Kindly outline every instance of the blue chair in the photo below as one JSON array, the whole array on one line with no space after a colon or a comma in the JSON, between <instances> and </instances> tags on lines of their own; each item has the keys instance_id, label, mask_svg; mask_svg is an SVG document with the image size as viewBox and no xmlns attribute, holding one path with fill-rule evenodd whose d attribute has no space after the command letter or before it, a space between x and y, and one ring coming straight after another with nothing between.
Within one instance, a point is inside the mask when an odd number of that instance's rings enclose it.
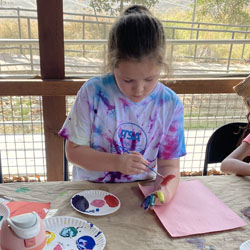
<instances>
[{"instance_id":1,"label":"blue chair","mask_svg":"<svg viewBox=\"0 0 250 250\"><path fill-rule=\"evenodd\" d=\"M219 163L223 161L229 154L235 150L238 144L239 140L243 134L245 127L246 129L247 123L243 122L233 122L224 125L215 130L209 139L206 148L204 166L203 171L203 175L207 175L208 164L215 163Z\"/></svg>"}]
</instances>

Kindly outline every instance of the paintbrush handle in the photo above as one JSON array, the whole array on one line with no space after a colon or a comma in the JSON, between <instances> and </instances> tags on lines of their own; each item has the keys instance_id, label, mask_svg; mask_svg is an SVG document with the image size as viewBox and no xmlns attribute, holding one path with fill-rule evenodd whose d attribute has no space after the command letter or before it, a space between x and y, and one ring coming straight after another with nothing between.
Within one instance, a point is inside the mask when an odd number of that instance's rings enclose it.
<instances>
[{"instance_id":1,"label":"paintbrush handle","mask_svg":"<svg viewBox=\"0 0 250 250\"><path fill-rule=\"evenodd\" d=\"M159 176L163 178L165 178L165 177L155 170L149 166L148 165L144 165L147 167L152 171L158 175Z\"/></svg>"}]
</instances>

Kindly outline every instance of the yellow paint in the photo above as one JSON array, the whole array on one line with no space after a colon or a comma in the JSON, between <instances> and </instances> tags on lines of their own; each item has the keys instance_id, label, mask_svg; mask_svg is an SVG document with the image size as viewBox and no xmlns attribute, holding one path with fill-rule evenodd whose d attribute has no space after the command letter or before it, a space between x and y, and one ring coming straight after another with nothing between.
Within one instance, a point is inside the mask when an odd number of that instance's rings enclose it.
<instances>
[{"instance_id":1,"label":"yellow paint","mask_svg":"<svg viewBox=\"0 0 250 250\"><path fill-rule=\"evenodd\" d=\"M161 203L164 203L165 199L164 194L162 191L157 191L155 192L158 198Z\"/></svg>"},{"instance_id":2,"label":"yellow paint","mask_svg":"<svg viewBox=\"0 0 250 250\"><path fill-rule=\"evenodd\" d=\"M55 238L55 233L48 231L46 231L46 243L47 245L51 243Z\"/></svg>"}]
</instances>

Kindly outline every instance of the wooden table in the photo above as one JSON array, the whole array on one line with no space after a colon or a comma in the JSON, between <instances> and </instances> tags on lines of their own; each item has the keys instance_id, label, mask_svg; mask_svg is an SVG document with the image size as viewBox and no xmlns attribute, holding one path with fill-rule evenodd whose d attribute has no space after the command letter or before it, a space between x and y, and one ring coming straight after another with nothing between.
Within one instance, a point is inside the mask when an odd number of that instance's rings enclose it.
<instances>
[{"instance_id":1,"label":"wooden table","mask_svg":"<svg viewBox=\"0 0 250 250\"><path fill-rule=\"evenodd\" d=\"M229 176L216 176L188 177L182 178L182 182L193 179L198 179L203 183L233 210L247 222L247 226L227 231L199 235L177 238L172 238L164 228L153 211L144 211L140 206L143 196L138 187L138 183L108 184L104 184L85 182L58 182L36 183L20 183L0 184L0 194L13 197L17 200L21 200L45 202L51 202L51 209L58 209L56 215L60 216L64 215L76 217L92 222L104 232L107 242L105 249L110 250L161 250L170 249L179 250L210 249L210 250L217 249L228 250L239 249L239 245L250 238L250 220L241 213L242 208L250 207L250 177ZM119 210L113 214L99 217L88 216L77 212L71 207L70 202L72 195L87 189L98 189L107 191L116 195L121 200L121 206Z\"/></svg>"}]
</instances>

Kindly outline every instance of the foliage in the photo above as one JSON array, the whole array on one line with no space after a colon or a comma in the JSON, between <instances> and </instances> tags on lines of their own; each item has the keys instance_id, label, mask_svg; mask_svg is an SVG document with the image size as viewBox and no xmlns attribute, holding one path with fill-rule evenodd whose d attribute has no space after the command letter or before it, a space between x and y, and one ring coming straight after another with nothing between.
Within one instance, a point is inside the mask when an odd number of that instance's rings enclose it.
<instances>
[{"instance_id":1,"label":"foliage","mask_svg":"<svg viewBox=\"0 0 250 250\"><path fill-rule=\"evenodd\" d=\"M143 5L149 8L153 7L155 4L159 2L159 0L91 0L90 5L94 10L95 12L102 13L103 11L107 14L112 15L117 15L120 13L121 13L125 6L132 4L138 4Z\"/></svg>"},{"instance_id":2,"label":"foliage","mask_svg":"<svg viewBox=\"0 0 250 250\"><path fill-rule=\"evenodd\" d=\"M250 18L248 11L247 13L247 8L249 4L249 0L197 0L197 15L200 20L205 16L210 16L214 22L220 23L231 24L249 24Z\"/></svg>"}]
</instances>

